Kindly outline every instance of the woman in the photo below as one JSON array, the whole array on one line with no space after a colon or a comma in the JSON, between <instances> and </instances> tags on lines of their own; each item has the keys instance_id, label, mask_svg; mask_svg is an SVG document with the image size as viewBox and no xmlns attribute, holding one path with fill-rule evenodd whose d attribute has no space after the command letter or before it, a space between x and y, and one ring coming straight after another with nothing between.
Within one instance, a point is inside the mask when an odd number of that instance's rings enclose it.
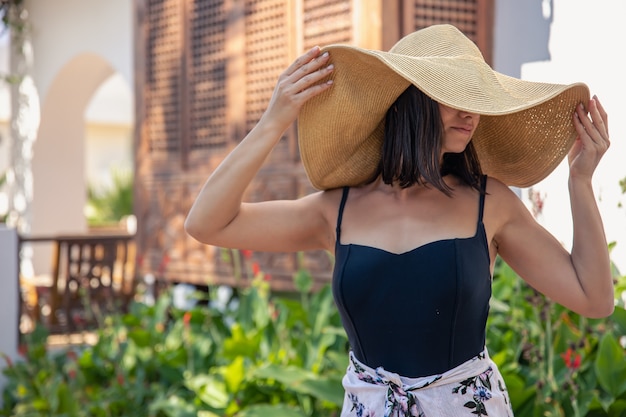
<instances>
[{"instance_id":1,"label":"woman","mask_svg":"<svg viewBox=\"0 0 626 417\"><path fill-rule=\"evenodd\" d=\"M281 75L267 110L257 125L212 174L196 199L185 224L188 233L201 242L218 246L267 251L297 251L323 248L336 255L332 289L350 342L350 365L343 381L346 392L342 415L413 416L512 415L504 384L484 345L491 275L498 254L525 280L546 296L586 317L605 317L613 311L613 289L606 240L591 184L592 174L609 145L606 112L584 84L563 85L527 82L493 72L472 42L449 24L419 30L399 41L388 53L341 45L313 49L301 56ZM298 117L301 156L309 179L320 191L294 201L242 202L243 193L281 136ZM571 253L538 224L508 186L529 186L546 177L569 152L569 185L574 231Z\"/></svg>"}]
</instances>

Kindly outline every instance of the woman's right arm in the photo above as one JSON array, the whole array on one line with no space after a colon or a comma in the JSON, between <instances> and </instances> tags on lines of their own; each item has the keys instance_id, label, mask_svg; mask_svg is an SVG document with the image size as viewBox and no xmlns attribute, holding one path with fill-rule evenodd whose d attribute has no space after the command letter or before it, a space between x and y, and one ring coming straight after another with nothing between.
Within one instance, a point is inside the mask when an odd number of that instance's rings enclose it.
<instances>
[{"instance_id":1,"label":"woman's right arm","mask_svg":"<svg viewBox=\"0 0 626 417\"><path fill-rule=\"evenodd\" d=\"M322 191L294 201L271 201L255 203L242 203L243 194L271 151L287 128L296 120L299 110L306 101L329 88L331 82L319 82L333 70L328 64L328 54L320 55L320 50L316 47L296 59L280 76L267 109L257 124L233 151L228 155L207 180L192 206L185 222L185 230L193 237L203 243L219 246L268 251L293 251L309 249L326 248L330 245L327 220L324 212L328 197Z\"/></svg>"}]
</instances>

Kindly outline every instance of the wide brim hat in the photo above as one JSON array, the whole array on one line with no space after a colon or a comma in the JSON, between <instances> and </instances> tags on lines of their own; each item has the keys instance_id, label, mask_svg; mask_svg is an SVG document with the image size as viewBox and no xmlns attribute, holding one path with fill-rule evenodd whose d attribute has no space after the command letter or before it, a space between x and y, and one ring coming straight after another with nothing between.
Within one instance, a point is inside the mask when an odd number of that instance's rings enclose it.
<instances>
[{"instance_id":1,"label":"wide brim hat","mask_svg":"<svg viewBox=\"0 0 626 417\"><path fill-rule=\"evenodd\" d=\"M343 44L330 45L321 49L330 53L330 62L336 66L332 74L333 86L304 105L298 117L298 135L301 158L307 175L313 186L321 190L361 185L375 174L381 157L385 114L400 94L411 84L436 101L453 108L481 115L479 124L472 138L483 172L510 186L528 187L547 177L563 160L577 136L571 119L578 103L588 104L590 89L583 83L565 85L522 80L496 72L486 63L477 46L458 29L450 25L435 25L414 32L401 39L389 52L370 50Z\"/></svg>"}]
</instances>

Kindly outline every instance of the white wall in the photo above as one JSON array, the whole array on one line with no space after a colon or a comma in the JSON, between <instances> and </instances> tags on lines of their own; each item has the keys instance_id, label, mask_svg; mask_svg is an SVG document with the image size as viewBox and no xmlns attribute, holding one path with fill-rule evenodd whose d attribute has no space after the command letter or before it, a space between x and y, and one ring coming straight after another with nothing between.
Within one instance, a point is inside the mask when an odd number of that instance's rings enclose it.
<instances>
[{"instance_id":1,"label":"white wall","mask_svg":"<svg viewBox=\"0 0 626 417\"><path fill-rule=\"evenodd\" d=\"M35 67L34 76L41 100L44 101L51 85L60 70L77 55L86 52L98 54L109 63L116 72L120 72L129 85L133 85L133 68L132 64L133 44L133 1L125 0L57 0L51 1L27 0L26 7L29 11L33 29L35 57Z\"/></svg>"},{"instance_id":2,"label":"white wall","mask_svg":"<svg viewBox=\"0 0 626 417\"><path fill-rule=\"evenodd\" d=\"M29 12L34 56L34 67L32 71L41 104L41 121L34 149L33 176L32 233L38 235L85 232L87 227L84 211L86 200L87 178L86 133L88 117L92 118L91 101L99 92L102 85L113 79L126 85L126 98L132 101L133 71L133 2L126 0L63 0L47 1L27 0L26 7ZM49 250L35 250L34 269L35 274L44 273L49 270L50 260ZM134 109L131 101L127 106L117 104L117 109L128 108L127 120L132 123Z\"/></svg>"},{"instance_id":3,"label":"white wall","mask_svg":"<svg viewBox=\"0 0 626 417\"><path fill-rule=\"evenodd\" d=\"M588 84L593 95L597 94L609 114L612 145L596 171L593 183L603 217L608 240L618 242L612 256L622 273L626 275L626 208L618 208L618 201L626 202L626 196L622 195L618 183L626 174L624 159L626 152L626 125L620 122L621 116L626 113L626 85L623 81L623 71L618 61L623 59L616 46L626 39L626 26L623 22L626 12L626 3L622 0L597 0L593 2L582 0L530 0L523 2L515 0L497 0L496 7L494 66L496 70L526 79L547 82L568 83L581 81ZM565 160L554 173L533 188L546 195L542 222L568 249L572 242L572 231L567 184L568 167ZM519 64L519 74L515 74L517 68ZM550 31L545 33L546 26ZM549 55L545 55L546 47Z\"/></svg>"},{"instance_id":4,"label":"white wall","mask_svg":"<svg viewBox=\"0 0 626 417\"><path fill-rule=\"evenodd\" d=\"M36 234L77 233L87 231L83 211L86 201L86 170L85 117L92 98L98 91L99 87L118 72L129 87L133 85L132 34L133 3L126 0L57 0L53 2L27 1L31 19L34 56L33 74L41 103L41 123L35 147L33 164L34 194L32 232Z\"/></svg>"},{"instance_id":5,"label":"white wall","mask_svg":"<svg viewBox=\"0 0 626 417\"><path fill-rule=\"evenodd\" d=\"M120 170L124 172L132 172L134 168L133 136L134 132L134 102L131 88L120 73L116 73L104 82L98 89L92 98L85 112L86 126L85 130L86 146L86 175L88 184L107 188L112 186L112 170Z\"/></svg>"}]
</instances>

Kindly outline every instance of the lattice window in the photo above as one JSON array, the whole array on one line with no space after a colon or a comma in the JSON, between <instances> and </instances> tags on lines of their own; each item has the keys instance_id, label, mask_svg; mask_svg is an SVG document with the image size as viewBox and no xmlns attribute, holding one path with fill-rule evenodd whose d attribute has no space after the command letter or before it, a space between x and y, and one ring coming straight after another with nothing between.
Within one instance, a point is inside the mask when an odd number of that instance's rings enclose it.
<instances>
[{"instance_id":1,"label":"lattice window","mask_svg":"<svg viewBox=\"0 0 626 417\"><path fill-rule=\"evenodd\" d=\"M227 142L226 91L225 87L226 79L226 58L224 54L225 47L226 17L223 0L198 0L190 2L188 20L190 25L188 73L190 82L188 86L189 98L189 141L191 150L214 147L223 145Z\"/></svg>"},{"instance_id":2,"label":"lattice window","mask_svg":"<svg viewBox=\"0 0 626 417\"><path fill-rule=\"evenodd\" d=\"M147 7L148 13L146 18L148 29L147 36L146 69L145 111L148 147L150 153L154 156L167 156L180 150L180 141L181 115L179 110L180 106L181 82L181 49L183 41L182 25L182 11L180 5L180 0L147 0Z\"/></svg>"},{"instance_id":3,"label":"lattice window","mask_svg":"<svg viewBox=\"0 0 626 417\"><path fill-rule=\"evenodd\" d=\"M251 130L258 121L266 108L279 75L289 64L288 58L287 1L283 0L246 0L245 6L246 56L246 130Z\"/></svg>"},{"instance_id":4,"label":"lattice window","mask_svg":"<svg viewBox=\"0 0 626 417\"><path fill-rule=\"evenodd\" d=\"M411 28L407 28L411 31L435 24L449 23L454 25L476 42L477 19L478 7L478 0L415 0L413 3L413 15L415 27Z\"/></svg>"},{"instance_id":5,"label":"lattice window","mask_svg":"<svg viewBox=\"0 0 626 417\"><path fill-rule=\"evenodd\" d=\"M352 17L351 2L346 0L308 0L303 3L304 24L303 28L304 32L303 37L304 50L307 50L316 45L322 46L334 43L351 43L353 39L352 32Z\"/></svg>"}]
</instances>

